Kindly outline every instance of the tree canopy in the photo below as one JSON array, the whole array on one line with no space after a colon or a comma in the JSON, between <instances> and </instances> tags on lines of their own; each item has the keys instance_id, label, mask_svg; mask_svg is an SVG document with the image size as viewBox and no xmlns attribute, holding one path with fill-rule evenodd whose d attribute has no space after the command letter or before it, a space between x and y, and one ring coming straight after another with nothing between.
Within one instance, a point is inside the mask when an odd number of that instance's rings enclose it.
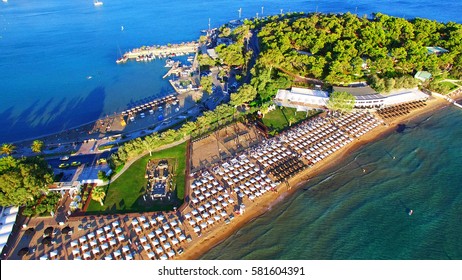
<instances>
[{"instance_id":1,"label":"tree canopy","mask_svg":"<svg viewBox=\"0 0 462 280\"><path fill-rule=\"evenodd\" d=\"M373 19L360 18L350 13L344 14L295 14L291 18L282 16L263 23L258 35L261 42L261 51L256 67L269 69L269 73L263 69L259 69L260 73L272 76L272 70L281 71L292 75L324 80L332 84L343 84L355 81L367 80L378 92L385 92L404 85L416 85L409 80L417 70L426 70L435 75L448 70L456 78L460 76L462 67L460 56L462 52L462 25L453 22L441 23L432 20L417 18L409 21L405 19L386 15L379 13L375 14ZM443 47L450 52L438 55L429 54L426 48L431 46ZM259 86L258 93L263 92Z\"/></svg>"},{"instance_id":2,"label":"tree canopy","mask_svg":"<svg viewBox=\"0 0 462 280\"><path fill-rule=\"evenodd\" d=\"M44 146L44 142L40 140L34 140L32 144L31 145L31 149L34 153L38 153L42 152Z\"/></svg>"},{"instance_id":3,"label":"tree canopy","mask_svg":"<svg viewBox=\"0 0 462 280\"><path fill-rule=\"evenodd\" d=\"M91 194L92 199L98 202L103 206L103 201L106 195L106 194L103 187L99 186L97 186L93 188Z\"/></svg>"},{"instance_id":4,"label":"tree canopy","mask_svg":"<svg viewBox=\"0 0 462 280\"><path fill-rule=\"evenodd\" d=\"M9 156L9 157L0 158L0 205L3 206L11 206L9 205L20 206L26 204L26 202L33 201L42 195L47 190L47 186L53 182L53 173L44 159L36 157L33 157L17 159Z\"/></svg>"},{"instance_id":5,"label":"tree canopy","mask_svg":"<svg viewBox=\"0 0 462 280\"><path fill-rule=\"evenodd\" d=\"M0 154L11 155L14 151L17 148L12 144L5 143L3 144L2 145L0 150Z\"/></svg>"},{"instance_id":6,"label":"tree canopy","mask_svg":"<svg viewBox=\"0 0 462 280\"><path fill-rule=\"evenodd\" d=\"M236 106L240 106L250 101L254 100L257 95L257 91L256 90L253 86L248 84L243 84L236 93L231 94L230 99L231 97L230 103L231 105Z\"/></svg>"},{"instance_id":7,"label":"tree canopy","mask_svg":"<svg viewBox=\"0 0 462 280\"><path fill-rule=\"evenodd\" d=\"M202 66L206 66L210 67L215 66L216 63L214 59L212 58L207 54L200 54L202 55L198 55L198 61L202 68Z\"/></svg>"},{"instance_id":8,"label":"tree canopy","mask_svg":"<svg viewBox=\"0 0 462 280\"><path fill-rule=\"evenodd\" d=\"M201 77L200 81L203 91L208 92L206 93L211 93L212 91L212 87L213 83L212 81L212 77L208 76L203 76L205 77Z\"/></svg>"},{"instance_id":9,"label":"tree canopy","mask_svg":"<svg viewBox=\"0 0 462 280\"><path fill-rule=\"evenodd\" d=\"M243 66L245 62L245 59L243 51L243 46L238 44L232 44L228 46L227 46L223 44L218 46L217 46L215 50L224 63L230 66Z\"/></svg>"},{"instance_id":10,"label":"tree canopy","mask_svg":"<svg viewBox=\"0 0 462 280\"><path fill-rule=\"evenodd\" d=\"M338 111L342 113L346 113L351 112L354 107L355 103L355 98L352 94L345 92L333 92L330 96L327 104L327 108L334 111Z\"/></svg>"}]
</instances>

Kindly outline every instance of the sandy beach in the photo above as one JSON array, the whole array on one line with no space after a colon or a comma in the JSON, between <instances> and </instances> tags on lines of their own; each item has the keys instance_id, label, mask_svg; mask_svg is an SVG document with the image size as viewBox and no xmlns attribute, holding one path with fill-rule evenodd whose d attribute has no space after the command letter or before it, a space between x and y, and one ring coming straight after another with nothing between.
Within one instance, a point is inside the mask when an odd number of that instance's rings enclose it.
<instances>
[{"instance_id":1,"label":"sandy beach","mask_svg":"<svg viewBox=\"0 0 462 280\"><path fill-rule=\"evenodd\" d=\"M338 151L327 159L304 171L296 175L289 180L289 187L285 186L279 186L277 193L272 192L267 194L261 198L255 203L246 207L246 211L244 215L238 216L229 224L218 227L196 239L190 244L184 254L176 259L197 259L224 240L236 232L247 223L270 210L274 205L283 200L305 184L304 183L312 178L342 162L345 157L352 152L357 150L368 143L395 131L398 124L403 124L423 115L430 114L435 111L451 105L442 99L433 98L428 100L426 106L411 112L410 114L395 119L385 125L376 128Z\"/></svg>"}]
</instances>

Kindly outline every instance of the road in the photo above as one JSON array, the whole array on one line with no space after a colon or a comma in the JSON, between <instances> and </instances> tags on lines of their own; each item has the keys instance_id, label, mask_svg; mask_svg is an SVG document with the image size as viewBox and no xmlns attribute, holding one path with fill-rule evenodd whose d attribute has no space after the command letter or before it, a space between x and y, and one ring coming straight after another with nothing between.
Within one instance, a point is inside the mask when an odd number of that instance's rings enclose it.
<instances>
[{"instance_id":1,"label":"road","mask_svg":"<svg viewBox=\"0 0 462 280\"><path fill-rule=\"evenodd\" d=\"M70 165L73 161L80 162L83 164L87 164L92 165L100 158L108 158L111 153L110 151L106 151L102 153L89 154L70 156L68 160L64 161L60 160L60 158L55 158L45 159L52 168L59 168L60 163L67 163ZM69 170L71 168L78 168L69 166Z\"/></svg>"}]
</instances>

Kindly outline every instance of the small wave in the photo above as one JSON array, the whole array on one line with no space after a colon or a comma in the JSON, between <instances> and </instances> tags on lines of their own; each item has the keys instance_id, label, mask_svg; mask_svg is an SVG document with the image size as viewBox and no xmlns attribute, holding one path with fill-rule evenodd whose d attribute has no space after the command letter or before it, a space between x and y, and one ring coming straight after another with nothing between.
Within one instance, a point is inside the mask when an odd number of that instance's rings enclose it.
<instances>
[{"instance_id":1,"label":"small wave","mask_svg":"<svg viewBox=\"0 0 462 280\"><path fill-rule=\"evenodd\" d=\"M335 174L332 174L326 178L320 181L318 184L321 184L328 181L338 173L333 173Z\"/></svg>"}]
</instances>

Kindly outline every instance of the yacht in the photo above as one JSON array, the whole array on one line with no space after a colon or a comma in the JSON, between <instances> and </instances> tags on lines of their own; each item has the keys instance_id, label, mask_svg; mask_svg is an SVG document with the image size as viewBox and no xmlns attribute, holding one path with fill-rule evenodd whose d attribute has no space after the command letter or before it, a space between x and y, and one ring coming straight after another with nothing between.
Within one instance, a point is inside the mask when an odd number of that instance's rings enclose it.
<instances>
[{"instance_id":1,"label":"yacht","mask_svg":"<svg viewBox=\"0 0 462 280\"><path fill-rule=\"evenodd\" d=\"M102 6L103 4L103 2L98 0L94 0L94 6Z\"/></svg>"}]
</instances>

